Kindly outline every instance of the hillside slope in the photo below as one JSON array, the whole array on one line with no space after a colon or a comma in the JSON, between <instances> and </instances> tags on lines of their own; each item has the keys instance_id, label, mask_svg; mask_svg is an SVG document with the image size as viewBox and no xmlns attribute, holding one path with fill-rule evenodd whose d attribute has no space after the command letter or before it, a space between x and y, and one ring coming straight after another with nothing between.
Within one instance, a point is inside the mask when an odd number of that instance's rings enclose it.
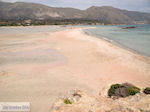
<instances>
[{"instance_id":1,"label":"hillside slope","mask_svg":"<svg viewBox=\"0 0 150 112\"><path fill-rule=\"evenodd\" d=\"M64 8L50 7L45 5L33 3L29 3L19 2L12 3L0 2L0 19L3 20L15 19L15 20L34 19L38 20L41 19L80 19L85 20L83 19L90 20L98 20L102 22L113 23L134 23L138 22L145 23L150 23L150 14L148 13L144 13L132 11L123 10L108 6L99 7L93 6L85 10L81 10L72 8Z\"/></svg>"}]
</instances>

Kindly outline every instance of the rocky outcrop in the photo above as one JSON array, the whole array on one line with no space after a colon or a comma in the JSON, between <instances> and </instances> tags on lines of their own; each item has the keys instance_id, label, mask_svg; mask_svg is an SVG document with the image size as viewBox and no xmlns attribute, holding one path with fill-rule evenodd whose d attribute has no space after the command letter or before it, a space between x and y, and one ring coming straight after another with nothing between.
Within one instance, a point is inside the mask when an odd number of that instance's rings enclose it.
<instances>
[{"instance_id":1,"label":"rocky outcrop","mask_svg":"<svg viewBox=\"0 0 150 112\"><path fill-rule=\"evenodd\" d=\"M52 108L52 112L150 112L150 95L147 95L143 93L139 93L134 96L130 96L125 98L121 98L114 100L111 98L100 96L93 96L85 93L81 91L75 91L71 96L67 97L67 101L68 99L71 103L70 104L66 104L64 101L66 98L63 99L63 98L59 100L54 104Z\"/></svg>"}]
</instances>

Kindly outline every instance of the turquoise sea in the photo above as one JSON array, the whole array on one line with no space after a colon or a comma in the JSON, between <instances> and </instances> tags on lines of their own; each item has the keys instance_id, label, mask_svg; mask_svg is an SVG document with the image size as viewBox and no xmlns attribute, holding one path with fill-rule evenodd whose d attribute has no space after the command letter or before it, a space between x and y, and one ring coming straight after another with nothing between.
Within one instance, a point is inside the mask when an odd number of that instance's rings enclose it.
<instances>
[{"instance_id":1,"label":"turquoise sea","mask_svg":"<svg viewBox=\"0 0 150 112\"><path fill-rule=\"evenodd\" d=\"M118 25L114 26L96 26L96 28L92 29L87 29L84 31L90 35L100 38L104 39L110 42L116 43L116 44L129 49L136 52L146 56L150 57L150 25ZM131 26L135 26L138 28L130 29L121 29L124 27L128 27Z\"/></svg>"}]
</instances>

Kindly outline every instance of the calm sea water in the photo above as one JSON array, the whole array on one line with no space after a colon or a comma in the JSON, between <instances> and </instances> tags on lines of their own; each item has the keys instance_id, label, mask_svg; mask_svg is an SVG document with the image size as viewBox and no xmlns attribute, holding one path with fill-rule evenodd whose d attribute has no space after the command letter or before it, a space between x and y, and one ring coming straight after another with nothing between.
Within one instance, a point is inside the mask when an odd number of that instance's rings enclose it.
<instances>
[{"instance_id":1,"label":"calm sea water","mask_svg":"<svg viewBox=\"0 0 150 112\"><path fill-rule=\"evenodd\" d=\"M136 51L136 52L146 56L150 57L150 25L135 25L138 27L134 29L123 29L121 28L126 27L130 25L119 25L117 26L98 26L94 29L89 29L85 30L85 32L91 35L95 36L99 38L102 38L108 41L116 43L122 46L123 47L129 48L130 49Z\"/></svg>"},{"instance_id":2,"label":"calm sea water","mask_svg":"<svg viewBox=\"0 0 150 112\"><path fill-rule=\"evenodd\" d=\"M48 32L52 32L56 31L65 30L66 28L67 27L55 26L27 26L23 27L24 26L20 27L0 27L0 34L28 34L35 33Z\"/></svg>"}]
</instances>

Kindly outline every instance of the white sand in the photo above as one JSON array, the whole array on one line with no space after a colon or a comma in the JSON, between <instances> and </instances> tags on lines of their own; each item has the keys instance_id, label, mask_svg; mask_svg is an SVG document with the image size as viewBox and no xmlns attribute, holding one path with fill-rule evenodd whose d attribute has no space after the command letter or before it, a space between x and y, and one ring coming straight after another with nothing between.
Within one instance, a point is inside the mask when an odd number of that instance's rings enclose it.
<instances>
[{"instance_id":1,"label":"white sand","mask_svg":"<svg viewBox=\"0 0 150 112\"><path fill-rule=\"evenodd\" d=\"M51 106L54 101L58 98L67 94L69 90L79 89L94 94L98 94L101 88L113 83L129 82L141 87L150 86L150 60L126 50L118 47L114 45L103 40L98 39L84 34L80 28L75 28L69 30L56 32L52 33L45 33L21 35L8 35L0 34L0 101L10 101L31 102L31 112L50 112ZM9 38L11 36L14 38Z\"/></svg>"}]
</instances>

